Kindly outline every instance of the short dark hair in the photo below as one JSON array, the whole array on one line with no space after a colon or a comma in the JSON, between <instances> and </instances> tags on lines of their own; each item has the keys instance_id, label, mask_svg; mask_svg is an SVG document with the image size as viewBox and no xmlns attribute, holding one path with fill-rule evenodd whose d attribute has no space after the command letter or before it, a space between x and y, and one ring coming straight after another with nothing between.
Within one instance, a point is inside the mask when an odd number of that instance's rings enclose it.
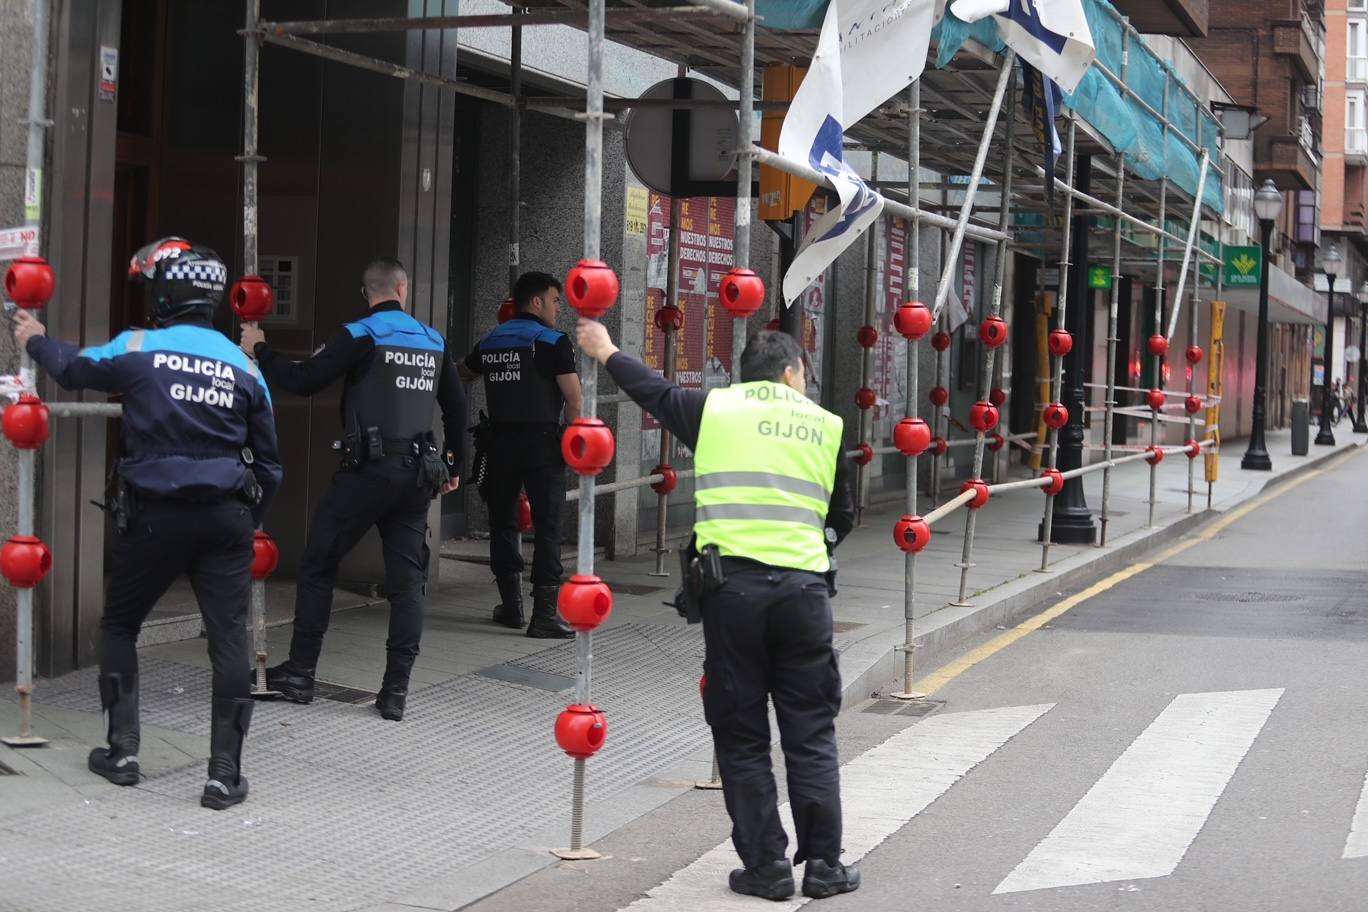
<instances>
[{"instance_id":1,"label":"short dark hair","mask_svg":"<svg viewBox=\"0 0 1368 912\"><path fill-rule=\"evenodd\" d=\"M370 299L397 292L399 282L408 280L407 272L401 262L392 258L378 258L369 262L363 270L363 286Z\"/></svg>"},{"instance_id":2,"label":"short dark hair","mask_svg":"<svg viewBox=\"0 0 1368 912\"><path fill-rule=\"evenodd\" d=\"M533 271L521 274L516 281L513 294L514 300L519 311L526 310L531 304L532 300L550 288L554 288L559 292L564 292L561 282L553 276L544 272Z\"/></svg>"},{"instance_id":3,"label":"short dark hair","mask_svg":"<svg viewBox=\"0 0 1368 912\"><path fill-rule=\"evenodd\" d=\"M768 381L781 382L786 367L791 367L796 373L802 366L803 352L797 341L790 335L782 331L762 330L749 339L741 355L740 364L740 382Z\"/></svg>"}]
</instances>

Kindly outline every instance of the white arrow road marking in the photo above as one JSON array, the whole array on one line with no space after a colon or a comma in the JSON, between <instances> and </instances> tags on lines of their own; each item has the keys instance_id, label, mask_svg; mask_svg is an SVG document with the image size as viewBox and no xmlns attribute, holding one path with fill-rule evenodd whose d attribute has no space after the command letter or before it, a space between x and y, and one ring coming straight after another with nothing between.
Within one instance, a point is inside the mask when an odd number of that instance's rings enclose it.
<instances>
[{"instance_id":1,"label":"white arrow road marking","mask_svg":"<svg viewBox=\"0 0 1368 912\"><path fill-rule=\"evenodd\" d=\"M1179 695L1137 738L1055 828L996 889L996 893L1165 876L1176 868L1283 693L1283 688Z\"/></svg>"},{"instance_id":2,"label":"white arrow road marking","mask_svg":"<svg viewBox=\"0 0 1368 912\"><path fill-rule=\"evenodd\" d=\"M947 714L931 717L902 731L841 767L844 862L849 863L862 858L958 782L965 774L1055 705L1045 704ZM759 900L732 893L727 886L729 872L740 864L729 840L725 841L625 908L634 912L755 912ZM764 905L771 910L795 909L810 901L799 893L787 902ZM787 832L794 832L788 804L779 809ZM795 880L801 884L801 868L795 871Z\"/></svg>"}]
</instances>

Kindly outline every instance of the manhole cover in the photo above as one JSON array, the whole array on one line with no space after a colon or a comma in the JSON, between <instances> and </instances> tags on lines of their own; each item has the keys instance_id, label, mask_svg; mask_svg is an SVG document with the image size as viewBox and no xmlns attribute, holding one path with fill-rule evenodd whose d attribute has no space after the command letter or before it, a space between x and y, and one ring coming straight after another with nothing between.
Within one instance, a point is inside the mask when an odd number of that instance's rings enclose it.
<instances>
[{"instance_id":1,"label":"manhole cover","mask_svg":"<svg viewBox=\"0 0 1368 912\"><path fill-rule=\"evenodd\" d=\"M362 704L375 702L376 692L315 680L315 696L321 699L348 704Z\"/></svg>"},{"instance_id":2,"label":"manhole cover","mask_svg":"<svg viewBox=\"0 0 1368 912\"><path fill-rule=\"evenodd\" d=\"M669 591L668 587L652 584L617 582L609 582L610 587L614 593L633 595L645 595Z\"/></svg>"},{"instance_id":3,"label":"manhole cover","mask_svg":"<svg viewBox=\"0 0 1368 912\"><path fill-rule=\"evenodd\" d=\"M892 715L919 717L929 715L944 706L944 702L931 700L907 701L891 698L877 698L860 711L869 714Z\"/></svg>"},{"instance_id":4,"label":"manhole cover","mask_svg":"<svg viewBox=\"0 0 1368 912\"><path fill-rule=\"evenodd\" d=\"M1303 597L1293 593L1277 592L1231 591L1196 592L1196 598L1203 601L1241 603L1285 603L1301 601Z\"/></svg>"},{"instance_id":5,"label":"manhole cover","mask_svg":"<svg viewBox=\"0 0 1368 912\"><path fill-rule=\"evenodd\" d=\"M475 674L485 677L516 684L556 692L567 690L575 684L575 678L511 664L501 664L477 670Z\"/></svg>"}]
</instances>

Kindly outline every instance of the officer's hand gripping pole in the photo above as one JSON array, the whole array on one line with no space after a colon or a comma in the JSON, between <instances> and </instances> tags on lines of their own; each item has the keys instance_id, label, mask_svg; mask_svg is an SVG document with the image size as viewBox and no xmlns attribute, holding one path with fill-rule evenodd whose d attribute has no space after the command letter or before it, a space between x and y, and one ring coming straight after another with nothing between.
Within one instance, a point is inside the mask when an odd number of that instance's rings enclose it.
<instances>
[{"instance_id":1,"label":"officer's hand gripping pole","mask_svg":"<svg viewBox=\"0 0 1368 912\"><path fill-rule=\"evenodd\" d=\"M254 661L253 687L250 695L256 699L275 699L282 695L268 688L266 668L269 652L266 630L266 580L273 574L279 563L279 549L270 535L259 528L254 532L250 615ZM244 325L256 328L258 321L272 313L275 301L273 287L259 276L247 275L234 284L230 291L230 305Z\"/></svg>"}]
</instances>

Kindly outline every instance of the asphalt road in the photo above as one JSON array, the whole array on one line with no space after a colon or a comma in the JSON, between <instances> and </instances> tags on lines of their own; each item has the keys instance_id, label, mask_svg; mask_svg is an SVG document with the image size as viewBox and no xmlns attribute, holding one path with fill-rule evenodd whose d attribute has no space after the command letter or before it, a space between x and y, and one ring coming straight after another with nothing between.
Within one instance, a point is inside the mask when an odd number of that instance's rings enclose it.
<instances>
[{"instance_id":1,"label":"asphalt road","mask_svg":"<svg viewBox=\"0 0 1368 912\"><path fill-rule=\"evenodd\" d=\"M848 855L860 856L865 885L857 893L824 901L819 908L1064 912L1210 910L1249 912L1364 912L1368 907L1368 460L1357 451L1272 491L1259 505L1128 572L1030 633L1004 645L996 633L968 646L975 663L955 675L931 673L937 710L923 718L886 713L890 704L871 703L849 710L838 722L845 773ZM554 866L468 908L482 911L771 909L784 906L730 898L710 862L724 858L729 827L719 792L687 793L596 845L606 859Z\"/></svg>"}]
</instances>

